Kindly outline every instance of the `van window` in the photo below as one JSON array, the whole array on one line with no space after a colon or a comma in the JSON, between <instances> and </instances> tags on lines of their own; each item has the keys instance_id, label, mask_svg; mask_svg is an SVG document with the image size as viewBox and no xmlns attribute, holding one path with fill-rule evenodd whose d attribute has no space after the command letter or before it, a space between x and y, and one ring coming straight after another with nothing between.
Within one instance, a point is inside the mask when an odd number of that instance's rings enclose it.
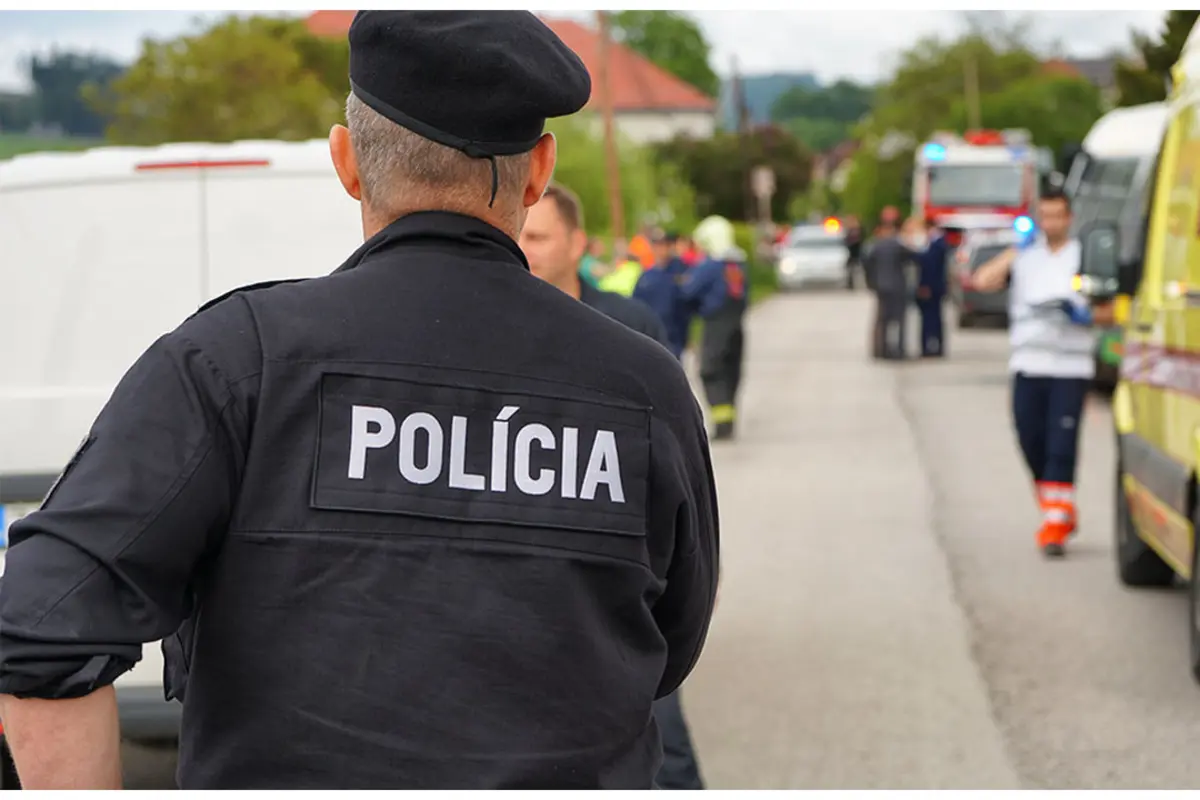
<instances>
[{"instance_id":1,"label":"van window","mask_svg":"<svg viewBox=\"0 0 1200 800\"><path fill-rule=\"evenodd\" d=\"M1139 158L1107 159L1090 158L1086 164L1072 202L1075 219L1078 224L1099 220L1115 222L1119 219L1127 201L1132 196L1139 163Z\"/></svg>"}]
</instances>

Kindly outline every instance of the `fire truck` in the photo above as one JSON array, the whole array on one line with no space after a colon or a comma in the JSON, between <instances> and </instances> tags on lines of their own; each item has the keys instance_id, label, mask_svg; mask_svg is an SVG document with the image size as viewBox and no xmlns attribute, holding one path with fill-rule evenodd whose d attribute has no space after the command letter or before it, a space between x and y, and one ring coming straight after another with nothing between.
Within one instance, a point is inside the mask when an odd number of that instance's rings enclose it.
<instances>
[{"instance_id":1,"label":"fire truck","mask_svg":"<svg viewBox=\"0 0 1200 800\"><path fill-rule=\"evenodd\" d=\"M914 213L926 219L931 219L947 233L948 243L953 247L960 245L964 230L1013 228L1022 235L1031 232L1042 177L1052 167L1049 151L1033 147L1029 132L1022 130L981 130L967 132L961 136L946 132L936 133L916 150L916 162L912 188Z\"/></svg>"}]
</instances>

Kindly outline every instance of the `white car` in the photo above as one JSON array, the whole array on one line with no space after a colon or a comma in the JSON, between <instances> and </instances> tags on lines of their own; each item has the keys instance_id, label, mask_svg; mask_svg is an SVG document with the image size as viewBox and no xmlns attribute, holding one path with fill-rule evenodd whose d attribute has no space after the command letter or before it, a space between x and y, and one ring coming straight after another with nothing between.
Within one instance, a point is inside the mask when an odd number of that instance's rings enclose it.
<instances>
[{"instance_id":1,"label":"white car","mask_svg":"<svg viewBox=\"0 0 1200 800\"><path fill-rule=\"evenodd\" d=\"M324 140L296 143L175 144L154 148L99 148L79 153L38 153L0 162L0 337L5 353L0 392L0 559L11 523L37 507L127 369L162 334L174 328L207 301L239 286L275 279L315 276L331 272L362 244L360 208L339 185ZM162 654L159 642L145 645L141 662L116 681L123 737L138 743L177 739L181 705L164 699Z\"/></svg>"},{"instance_id":2,"label":"white car","mask_svg":"<svg viewBox=\"0 0 1200 800\"><path fill-rule=\"evenodd\" d=\"M779 254L776 266L778 287L785 290L799 289L811 285L845 285L849 252L845 243L843 230L836 220L828 220L821 224L808 224L795 226L779 246Z\"/></svg>"}]
</instances>

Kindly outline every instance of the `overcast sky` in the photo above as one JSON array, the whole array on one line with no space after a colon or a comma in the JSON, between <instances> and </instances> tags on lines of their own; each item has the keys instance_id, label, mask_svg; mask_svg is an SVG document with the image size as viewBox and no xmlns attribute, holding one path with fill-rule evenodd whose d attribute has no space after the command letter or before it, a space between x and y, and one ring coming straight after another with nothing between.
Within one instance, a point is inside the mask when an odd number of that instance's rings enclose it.
<instances>
[{"instance_id":1,"label":"overcast sky","mask_svg":"<svg viewBox=\"0 0 1200 800\"><path fill-rule=\"evenodd\" d=\"M693 12L713 46L713 66L719 73L728 74L732 56L737 58L744 74L783 71L813 71L824 81L844 77L870 81L888 75L894 55L925 33L952 35L964 26L963 12L943 11L705 11ZM136 56L142 37L170 37L187 31L196 19L211 20L224 12L138 11L105 12L44 11L40 12L0 11L0 90L26 87L21 60L32 52L45 52L54 46L100 52L128 62ZM1131 28L1150 33L1158 30L1165 11L1045 11L1019 12L1030 19L1039 44L1061 41L1067 54L1080 57L1099 56L1115 48L1128 47ZM582 12L558 11L545 13L559 16L590 17Z\"/></svg>"}]
</instances>

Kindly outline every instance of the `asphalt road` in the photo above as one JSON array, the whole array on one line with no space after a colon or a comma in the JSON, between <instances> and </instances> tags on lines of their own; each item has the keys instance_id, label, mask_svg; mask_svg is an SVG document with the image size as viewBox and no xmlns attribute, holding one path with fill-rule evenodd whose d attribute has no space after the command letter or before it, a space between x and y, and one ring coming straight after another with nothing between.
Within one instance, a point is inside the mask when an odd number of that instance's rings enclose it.
<instances>
[{"instance_id":1,"label":"asphalt road","mask_svg":"<svg viewBox=\"0 0 1200 800\"><path fill-rule=\"evenodd\" d=\"M1092 401L1085 416L1079 485L1082 528L1065 561L1048 563L1034 549L1037 512L1010 428L1003 331L951 332L949 360L886 365L865 358L869 301L864 294L825 293L776 297L757 309L750 320L740 439L714 445L723 524L724 580L708 648L683 694L706 779L712 788L1180 788L1200 785L1200 692L1187 671L1187 599L1183 590L1135 591L1119 587L1111 552L1113 430L1105 403Z\"/></svg>"}]
</instances>

